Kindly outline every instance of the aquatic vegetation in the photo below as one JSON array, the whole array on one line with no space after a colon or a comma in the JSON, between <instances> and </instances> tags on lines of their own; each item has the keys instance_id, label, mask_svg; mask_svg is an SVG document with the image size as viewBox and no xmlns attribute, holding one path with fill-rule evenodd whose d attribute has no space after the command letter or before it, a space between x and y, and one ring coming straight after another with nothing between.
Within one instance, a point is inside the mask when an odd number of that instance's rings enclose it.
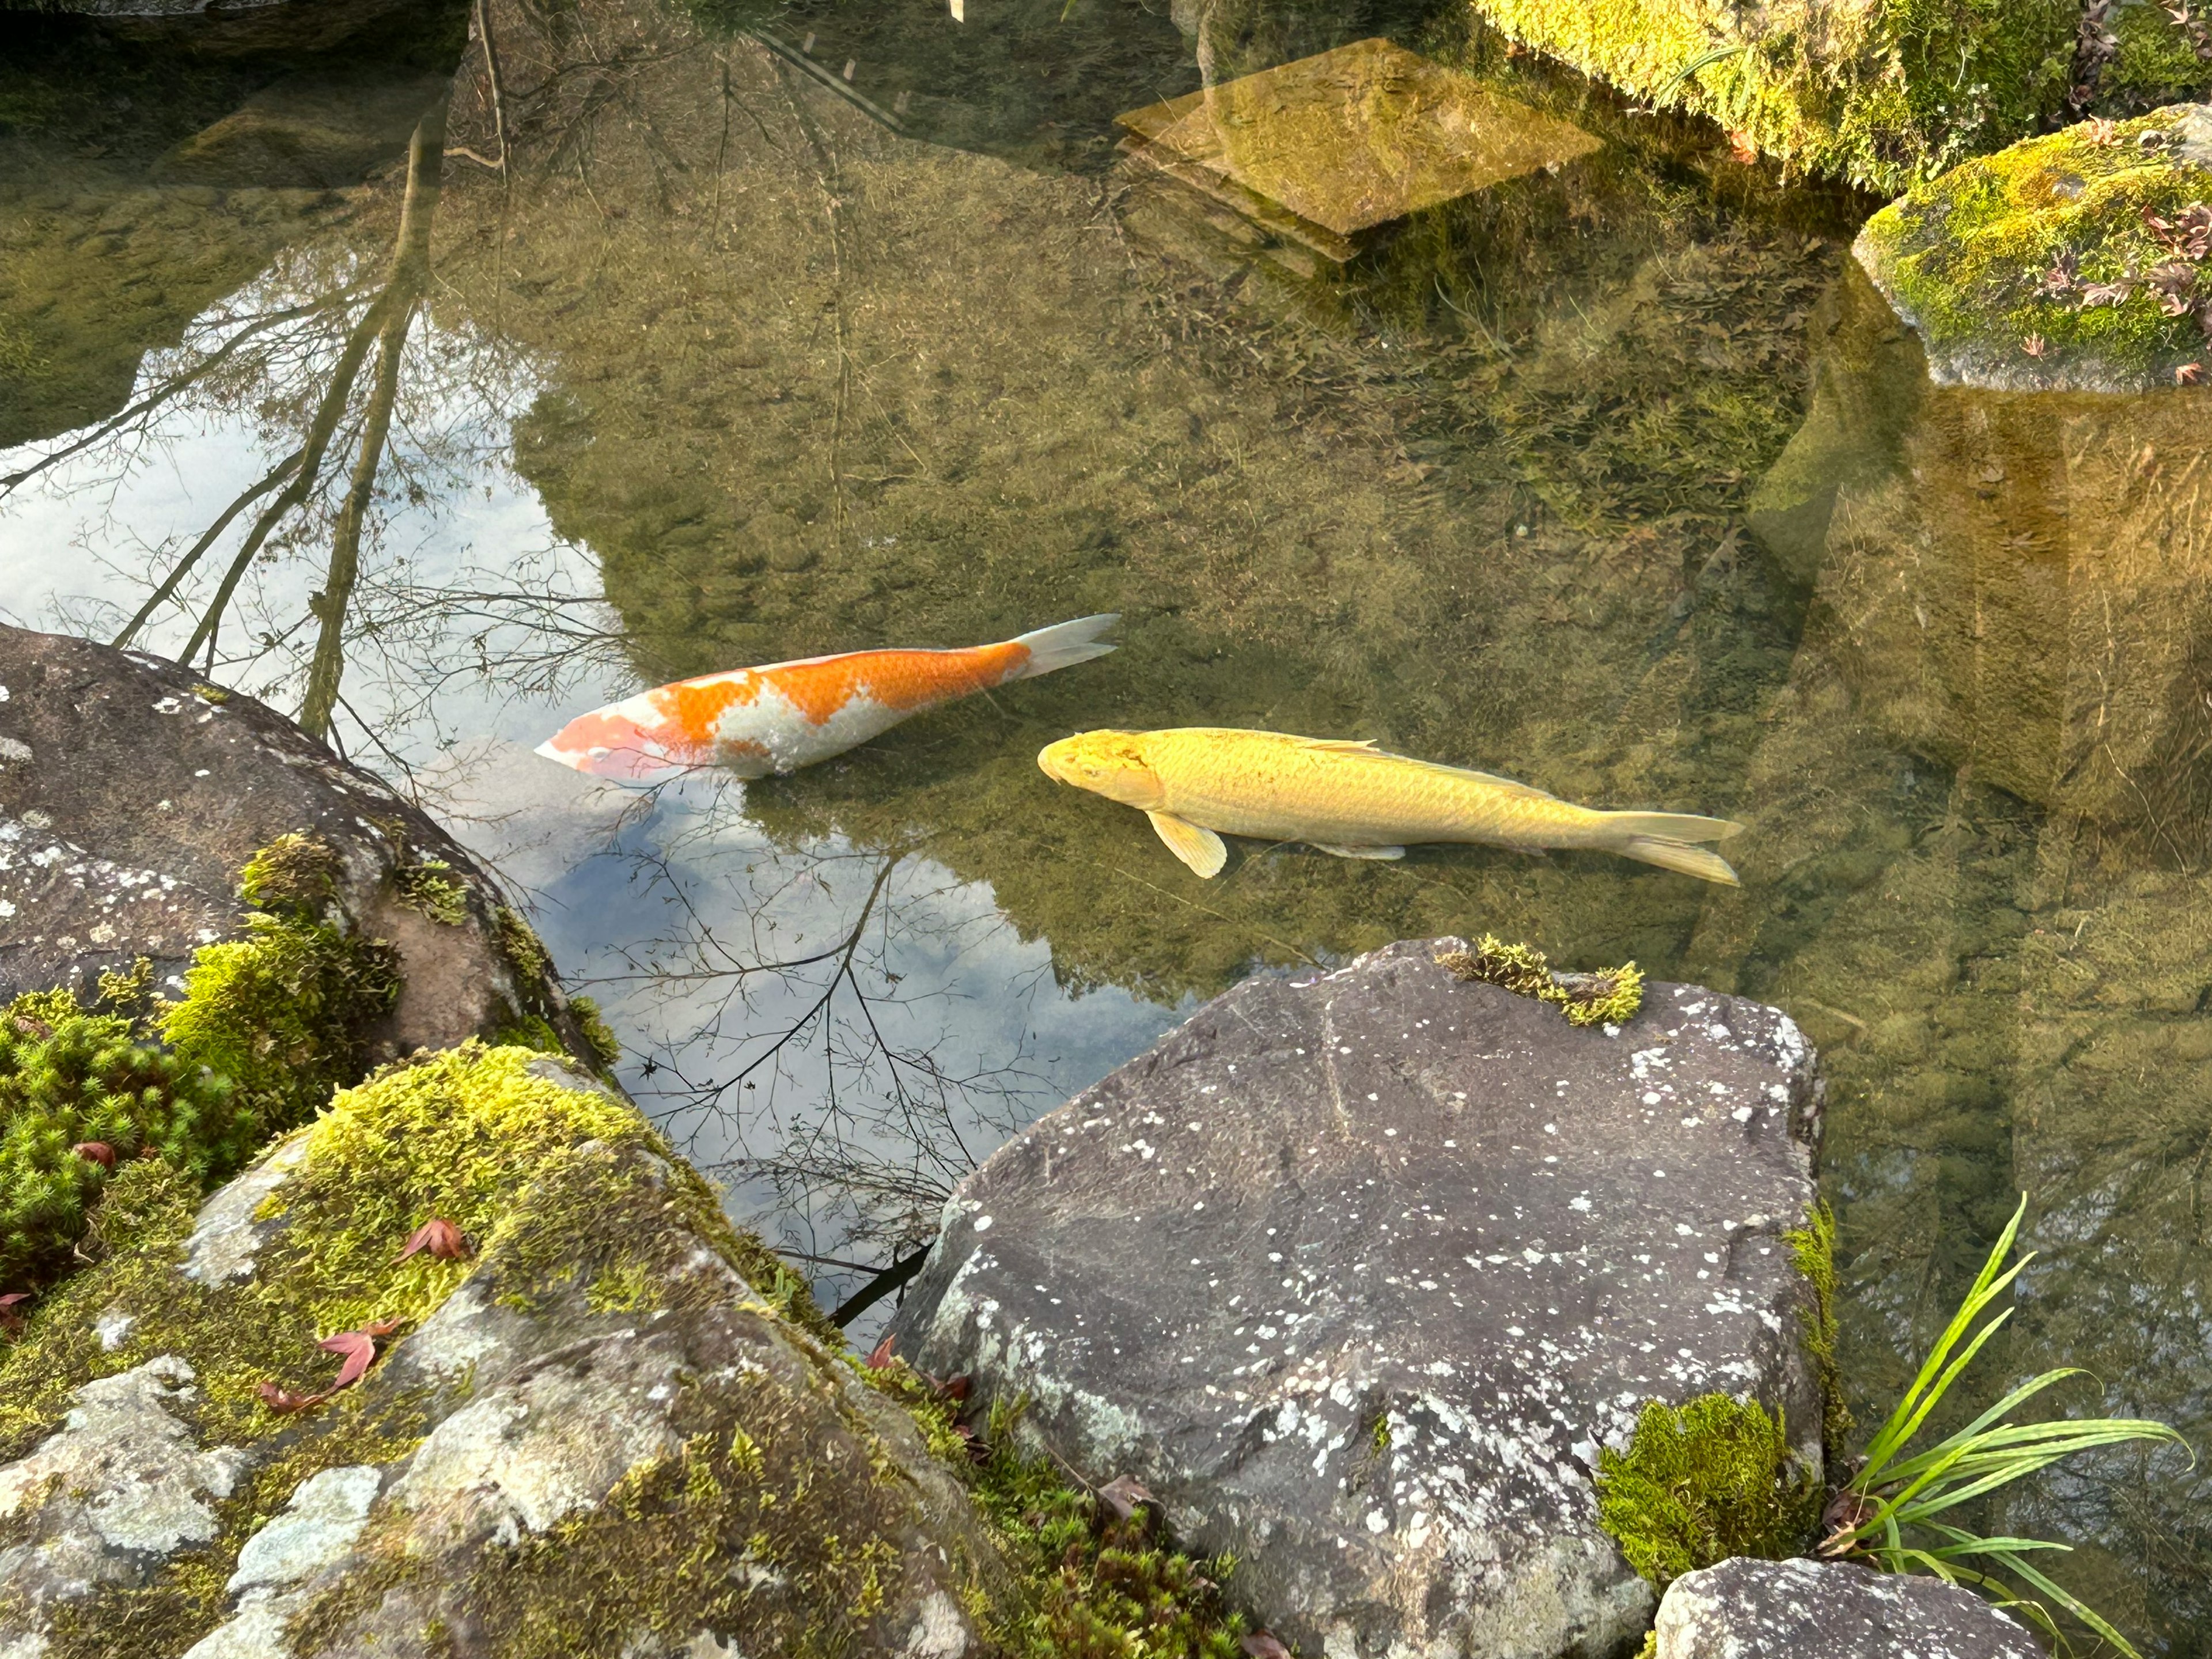
<instances>
[{"instance_id":1,"label":"aquatic vegetation","mask_svg":"<svg viewBox=\"0 0 2212 1659\"><path fill-rule=\"evenodd\" d=\"M1922 334L1936 380L2014 389L2056 386L2124 392L2174 384L2178 370L2212 357L2212 266L2197 227L2212 208L2212 170L2192 156L2212 156L2212 122L2180 106L2124 122L2090 121L1968 162L1916 188L1868 221L1858 242L1859 258L1901 315Z\"/></svg>"},{"instance_id":2,"label":"aquatic vegetation","mask_svg":"<svg viewBox=\"0 0 2212 1659\"><path fill-rule=\"evenodd\" d=\"M1976 1327L1976 1322L2035 1255L2030 1251L2007 1266L2027 1202L2025 1194L1966 1297L1923 1364L1912 1384L1866 1447L1860 1466L1828 1505L1819 1555L1862 1561L1893 1571L1923 1571L1980 1587L2057 1632L2054 1618L2035 1598L2024 1599L1998 1574L2011 1574L2132 1659L2137 1652L2105 1619L2047 1577L2027 1559L2037 1551L2066 1552L2069 1546L2027 1537L1981 1537L1940 1518L1955 1507L2084 1451L2131 1443L2187 1443L2168 1425L2146 1419L2102 1418L2008 1421L2025 1403L2057 1382L2087 1373L2077 1366L2049 1369L2015 1388L1967 1425L1922 1450L1908 1451L1924 1425L1980 1350L2011 1316L2008 1306Z\"/></svg>"},{"instance_id":3,"label":"aquatic vegetation","mask_svg":"<svg viewBox=\"0 0 2212 1659\"><path fill-rule=\"evenodd\" d=\"M1486 982L1559 1006L1569 1023L1578 1026L1626 1025L1641 1008L1644 976L1635 963L1589 973L1560 973L1551 969L1545 953L1524 944L1509 944L1486 933L1472 951L1444 951L1436 961L1461 981Z\"/></svg>"},{"instance_id":4,"label":"aquatic vegetation","mask_svg":"<svg viewBox=\"0 0 2212 1659\"><path fill-rule=\"evenodd\" d=\"M1596 1480L1600 1522L1638 1571L1661 1589L1683 1574L1737 1555L1779 1559L1800 1553L1813 1536L1820 1510L1819 1472L1798 1465L1779 1410L1771 1414L1759 1403L1716 1393L1698 1396L1677 1408L1656 1401L1644 1405L1626 1452L1601 1447Z\"/></svg>"}]
</instances>

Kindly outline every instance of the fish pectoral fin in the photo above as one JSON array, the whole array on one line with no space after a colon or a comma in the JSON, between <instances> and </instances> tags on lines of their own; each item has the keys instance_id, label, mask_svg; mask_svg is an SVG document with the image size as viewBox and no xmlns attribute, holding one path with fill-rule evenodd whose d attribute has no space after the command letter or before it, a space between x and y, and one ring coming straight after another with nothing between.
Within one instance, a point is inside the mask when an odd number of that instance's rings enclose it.
<instances>
[{"instance_id":1,"label":"fish pectoral fin","mask_svg":"<svg viewBox=\"0 0 2212 1659\"><path fill-rule=\"evenodd\" d=\"M1226 863L1226 846L1217 833L1166 812L1151 811L1146 814L1162 842L1183 863L1202 878L1210 878L1218 874Z\"/></svg>"},{"instance_id":2,"label":"fish pectoral fin","mask_svg":"<svg viewBox=\"0 0 2212 1659\"><path fill-rule=\"evenodd\" d=\"M1403 845L1358 846L1313 842L1312 846L1323 852L1340 858L1373 860L1392 860L1402 859L1406 854L1406 848Z\"/></svg>"}]
</instances>

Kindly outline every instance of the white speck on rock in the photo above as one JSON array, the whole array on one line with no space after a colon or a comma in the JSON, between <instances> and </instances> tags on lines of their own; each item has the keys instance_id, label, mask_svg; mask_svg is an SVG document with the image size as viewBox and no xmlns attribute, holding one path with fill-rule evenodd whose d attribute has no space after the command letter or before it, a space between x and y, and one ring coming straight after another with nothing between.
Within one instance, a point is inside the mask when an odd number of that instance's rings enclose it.
<instances>
[{"instance_id":1,"label":"white speck on rock","mask_svg":"<svg viewBox=\"0 0 2212 1659\"><path fill-rule=\"evenodd\" d=\"M118 1307L111 1307L101 1313L94 1321L94 1330L104 1352L113 1352L123 1346L136 1322L135 1317Z\"/></svg>"}]
</instances>

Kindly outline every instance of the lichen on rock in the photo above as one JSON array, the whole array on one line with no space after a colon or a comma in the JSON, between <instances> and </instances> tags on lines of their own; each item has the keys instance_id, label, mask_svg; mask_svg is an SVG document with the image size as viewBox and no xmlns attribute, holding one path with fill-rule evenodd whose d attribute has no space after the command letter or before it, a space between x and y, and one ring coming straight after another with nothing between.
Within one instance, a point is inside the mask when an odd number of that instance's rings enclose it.
<instances>
[{"instance_id":1,"label":"lichen on rock","mask_svg":"<svg viewBox=\"0 0 2212 1659\"><path fill-rule=\"evenodd\" d=\"M2126 122L2090 121L1966 163L1914 189L1868 221L1855 246L1859 261L1900 316L1920 333L1933 380L1995 389L2126 392L2212 381L2212 105L2173 106Z\"/></svg>"}]
</instances>

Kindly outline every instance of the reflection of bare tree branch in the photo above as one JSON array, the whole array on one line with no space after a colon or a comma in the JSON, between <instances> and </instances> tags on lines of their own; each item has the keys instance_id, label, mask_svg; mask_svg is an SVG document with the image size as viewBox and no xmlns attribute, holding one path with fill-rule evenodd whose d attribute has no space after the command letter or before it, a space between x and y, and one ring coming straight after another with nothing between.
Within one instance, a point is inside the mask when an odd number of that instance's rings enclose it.
<instances>
[{"instance_id":1,"label":"reflection of bare tree branch","mask_svg":"<svg viewBox=\"0 0 2212 1659\"><path fill-rule=\"evenodd\" d=\"M111 642L118 648L126 647L159 606L167 602L214 542L220 538L245 507L283 483L299 465L303 453L296 450L234 500L210 525Z\"/></svg>"},{"instance_id":2,"label":"reflection of bare tree branch","mask_svg":"<svg viewBox=\"0 0 2212 1659\"><path fill-rule=\"evenodd\" d=\"M379 338L379 362L349 487L334 526L331 559L321 594L310 604L321 625L300 721L310 735L326 736L343 669L344 620L358 577L360 538L388 435L408 331L428 276L430 234L437 204L447 106L442 100L419 121L410 141L406 185L391 275L380 303L388 306Z\"/></svg>"},{"instance_id":3,"label":"reflection of bare tree branch","mask_svg":"<svg viewBox=\"0 0 2212 1659\"><path fill-rule=\"evenodd\" d=\"M286 324L345 305L357 296L349 286L311 302L264 315L240 328L214 351L195 362L189 368L167 379L120 412L17 471L0 476L0 499L60 464L114 437L118 433L143 420L207 379L250 340Z\"/></svg>"}]
</instances>

